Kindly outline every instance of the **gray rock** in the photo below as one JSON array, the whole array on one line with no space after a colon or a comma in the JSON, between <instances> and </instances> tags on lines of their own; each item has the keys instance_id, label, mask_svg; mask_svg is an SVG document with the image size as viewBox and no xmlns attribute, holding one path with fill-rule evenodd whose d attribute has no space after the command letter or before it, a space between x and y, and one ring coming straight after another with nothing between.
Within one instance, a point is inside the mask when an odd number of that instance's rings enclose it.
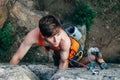
<instances>
[{"instance_id":1,"label":"gray rock","mask_svg":"<svg viewBox=\"0 0 120 80\"><path fill-rule=\"evenodd\" d=\"M82 35L81 40L80 38L79 42L81 45L84 51L85 46L86 36L86 26L85 25L83 26L77 25L78 29L81 31Z\"/></svg>"},{"instance_id":2,"label":"gray rock","mask_svg":"<svg viewBox=\"0 0 120 80\"><path fill-rule=\"evenodd\" d=\"M32 10L33 8L34 10L35 4L33 0L32 0L16 0L18 1L27 7Z\"/></svg>"},{"instance_id":3,"label":"gray rock","mask_svg":"<svg viewBox=\"0 0 120 80\"><path fill-rule=\"evenodd\" d=\"M24 68L20 66L15 66L5 65L1 65L0 68L0 80L39 80L39 78L32 72L26 67L24 65Z\"/></svg>"},{"instance_id":4,"label":"gray rock","mask_svg":"<svg viewBox=\"0 0 120 80\"><path fill-rule=\"evenodd\" d=\"M119 80L120 79L119 74L120 76L120 72L119 68L114 68L106 70L99 70L99 74L97 75L93 75L93 73L92 72L87 70L88 69L82 68L70 68L72 69L60 70L55 74L54 74L50 80Z\"/></svg>"},{"instance_id":5,"label":"gray rock","mask_svg":"<svg viewBox=\"0 0 120 80\"><path fill-rule=\"evenodd\" d=\"M28 30L32 29L36 27L38 27L38 23L40 18L43 18L41 17L48 14L48 12L38 11L36 11L32 10L32 11L27 7L20 3L21 2L16 1L16 3L15 3L13 8L10 10L10 14L13 18L17 19L17 22L19 26L25 26Z\"/></svg>"},{"instance_id":6,"label":"gray rock","mask_svg":"<svg viewBox=\"0 0 120 80\"><path fill-rule=\"evenodd\" d=\"M28 65L29 69L35 73L39 78L41 80L50 80L51 77L55 74L57 70L56 67L49 67L45 65Z\"/></svg>"},{"instance_id":7,"label":"gray rock","mask_svg":"<svg viewBox=\"0 0 120 80\"><path fill-rule=\"evenodd\" d=\"M93 68L93 70L97 70L99 73L95 75L90 71L85 68L69 68L62 70L57 70L57 68L50 64L49 65L47 64L42 65L40 64L26 64L22 65L22 64L19 66L12 66L4 64L0 65L0 80L120 80L120 65L118 64L109 64L109 69L105 70L101 70L101 69L97 67Z\"/></svg>"}]
</instances>

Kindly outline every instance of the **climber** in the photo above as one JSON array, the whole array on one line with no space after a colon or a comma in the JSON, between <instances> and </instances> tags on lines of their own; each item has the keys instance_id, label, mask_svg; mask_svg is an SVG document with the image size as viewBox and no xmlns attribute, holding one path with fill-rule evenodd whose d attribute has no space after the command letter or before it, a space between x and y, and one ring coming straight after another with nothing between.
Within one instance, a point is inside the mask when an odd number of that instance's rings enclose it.
<instances>
[{"instance_id":1,"label":"climber","mask_svg":"<svg viewBox=\"0 0 120 80\"><path fill-rule=\"evenodd\" d=\"M51 15L48 15L43 17L39 20L39 27L37 27L29 32L22 43L21 44L20 46L12 58L10 62L10 64L15 65L17 65L20 61L26 54L29 49L30 49L33 44L38 44L38 46L42 46L45 47L45 48L48 52L50 48L51 49L54 51L53 56L55 66L57 66L59 70L60 69L64 69L70 67L78 67L81 65L79 65L74 62L69 60L72 59L77 60L77 61L82 63L85 64L89 63L89 59L94 60L97 58L97 59L100 64L106 61L102 60L99 60L99 57L97 56L92 55L84 57L83 56L83 52L81 46L82 45L79 45L78 41L73 38L69 36L68 35L62 28L62 27L59 21L55 16Z\"/></svg>"}]
</instances>

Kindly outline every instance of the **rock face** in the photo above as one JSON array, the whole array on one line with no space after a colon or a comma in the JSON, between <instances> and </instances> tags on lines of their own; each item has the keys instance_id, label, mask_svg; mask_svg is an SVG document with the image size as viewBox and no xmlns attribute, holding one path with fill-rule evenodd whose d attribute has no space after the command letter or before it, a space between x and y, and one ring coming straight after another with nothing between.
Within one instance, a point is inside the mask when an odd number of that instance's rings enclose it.
<instances>
[{"instance_id":1,"label":"rock face","mask_svg":"<svg viewBox=\"0 0 120 80\"><path fill-rule=\"evenodd\" d=\"M55 74L57 70L56 67L49 67L45 65L28 65L29 69L35 73L39 78L41 80L50 80L51 77Z\"/></svg>"},{"instance_id":2,"label":"rock face","mask_svg":"<svg viewBox=\"0 0 120 80\"><path fill-rule=\"evenodd\" d=\"M85 46L86 36L86 26L82 26L82 27L78 25L78 29L81 31L82 35L81 40L80 38L79 42L82 46L84 51Z\"/></svg>"},{"instance_id":3,"label":"rock face","mask_svg":"<svg viewBox=\"0 0 120 80\"><path fill-rule=\"evenodd\" d=\"M3 25L7 18L7 10L6 6L0 6L0 30L3 26Z\"/></svg>"},{"instance_id":4,"label":"rock face","mask_svg":"<svg viewBox=\"0 0 120 80\"><path fill-rule=\"evenodd\" d=\"M24 68L20 66L11 66L7 65L3 65L1 66L0 67L0 80L39 80L39 78L25 66L24 67Z\"/></svg>"},{"instance_id":5,"label":"rock face","mask_svg":"<svg viewBox=\"0 0 120 80\"><path fill-rule=\"evenodd\" d=\"M73 68L75 69L70 69L63 71L62 70L57 72L51 79L52 80L119 80L120 79L119 74L120 76L120 72L119 68L115 68L107 70L101 70L99 74L100 75L93 75L93 73L92 72L87 70L84 68Z\"/></svg>"},{"instance_id":6,"label":"rock face","mask_svg":"<svg viewBox=\"0 0 120 80\"><path fill-rule=\"evenodd\" d=\"M21 2L16 1L14 5L10 10L10 14L11 16L14 20L17 25L16 27L15 25L15 29L17 30L14 31L16 35L15 36L14 38L15 40L13 44L10 49L9 49L7 54L8 54L12 57L13 55L16 51L20 45L24 38L31 29L38 27L39 19L43 17L43 16L48 14L48 12L42 11L38 11L30 10L32 9L28 8L29 4L27 7L23 4L21 3L22 1L20 0ZM37 58L37 61L41 61L39 60L40 58L38 57L42 56L45 56L43 55L47 56L47 54L41 54L44 53L43 50L44 49L39 47L39 50L37 46L37 49L36 46L31 48L33 49L31 50L30 51L30 55L27 55L27 57L29 56L35 57L31 59L36 59L31 61L31 62L34 61L36 61ZM26 58L23 60L26 61L26 59L29 60L31 60L30 57L28 58L30 59ZM5 61L9 61L10 59L7 57ZM32 48L36 48L36 50L34 49ZM43 58L42 60L44 60ZM32 3L31 4L32 6ZM36 54L33 54L34 53ZM39 55L40 53L40 56Z\"/></svg>"},{"instance_id":7,"label":"rock face","mask_svg":"<svg viewBox=\"0 0 120 80\"><path fill-rule=\"evenodd\" d=\"M1 64L0 67L0 80L119 80L120 78L120 66L119 64L115 65L116 64L110 64L110 68L106 70L101 70L98 68L94 68L99 71L99 74L97 75L93 75L92 72L87 70L88 69L82 68L70 68L63 70L57 70L57 68L51 65L37 65L31 64L33 65L28 64L26 65L14 66L6 65Z\"/></svg>"},{"instance_id":8,"label":"rock face","mask_svg":"<svg viewBox=\"0 0 120 80\"><path fill-rule=\"evenodd\" d=\"M24 5L19 2L16 1L16 2L10 12L12 17L18 20L17 21L17 22L19 26L23 26L30 30L31 29L37 27L38 27L38 23L40 18L43 16L48 14L48 12L46 12L40 11L42 12L38 11L40 12L36 11L32 11L28 8L24 6Z\"/></svg>"}]
</instances>

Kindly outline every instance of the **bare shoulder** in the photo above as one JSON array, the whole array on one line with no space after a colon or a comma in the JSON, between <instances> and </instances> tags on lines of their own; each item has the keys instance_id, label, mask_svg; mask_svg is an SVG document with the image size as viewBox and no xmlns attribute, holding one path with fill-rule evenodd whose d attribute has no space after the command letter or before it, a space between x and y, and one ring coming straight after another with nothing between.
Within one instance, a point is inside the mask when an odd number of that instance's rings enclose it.
<instances>
[{"instance_id":1,"label":"bare shoulder","mask_svg":"<svg viewBox=\"0 0 120 80\"><path fill-rule=\"evenodd\" d=\"M29 32L26 36L24 40L25 43L32 44L37 43L39 34L39 27L37 27L35 28Z\"/></svg>"},{"instance_id":2,"label":"bare shoulder","mask_svg":"<svg viewBox=\"0 0 120 80\"><path fill-rule=\"evenodd\" d=\"M61 59L65 61L66 60L68 59L69 53L71 42L69 37L64 30L63 32L62 30L61 36L62 34L61 39L59 47L60 45L60 53Z\"/></svg>"},{"instance_id":3,"label":"bare shoulder","mask_svg":"<svg viewBox=\"0 0 120 80\"><path fill-rule=\"evenodd\" d=\"M60 44L61 48L64 50L69 50L71 43L69 36L67 35L65 31L62 31L62 38Z\"/></svg>"}]
</instances>

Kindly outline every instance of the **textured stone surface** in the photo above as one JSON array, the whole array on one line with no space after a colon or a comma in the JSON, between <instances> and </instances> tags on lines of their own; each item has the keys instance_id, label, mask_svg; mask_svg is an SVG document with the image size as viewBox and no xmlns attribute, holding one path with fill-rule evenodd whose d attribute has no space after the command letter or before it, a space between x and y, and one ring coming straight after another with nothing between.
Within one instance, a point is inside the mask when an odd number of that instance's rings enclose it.
<instances>
[{"instance_id":1,"label":"textured stone surface","mask_svg":"<svg viewBox=\"0 0 120 80\"><path fill-rule=\"evenodd\" d=\"M106 70L99 70L99 75L93 75L91 71L89 71L84 68L75 68L73 69L61 70L56 73L51 79L52 80L119 80L120 79L119 74L120 76L120 72L119 68L114 68Z\"/></svg>"},{"instance_id":2,"label":"textured stone surface","mask_svg":"<svg viewBox=\"0 0 120 80\"><path fill-rule=\"evenodd\" d=\"M39 78L32 72L26 67L24 65L24 68L20 66L15 66L5 65L1 65L0 68L0 80L39 80Z\"/></svg>"},{"instance_id":3,"label":"textured stone surface","mask_svg":"<svg viewBox=\"0 0 120 80\"><path fill-rule=\"evenodd\" d=\"M89 71L85 68L70 68L63 70L57 70L57 68L52 65L54 64L43 64L45 65L39 64L26 64L22 65L22 64L19 66L12 66L4 64L1 64L0 67L0 80L119 80L120 78L120 64L109 64L110 68L106 70L102 70L98 67L92 69L94 70L98 70L99 72L99 74L97 75L93 75L91 71Z\"/></svg>"},{"instance_id":4,"label":"textured stone surface","mask_svg":"<svg viewBox=\"0 0 120 80\"><path fill-rule=\"evenodd\" d=\"M6 6L0 6L0 30L3 26L3 25L7 18L7 11L8 13Z\"/></svg>"},{"instance_id":5,"label":"textured stone surface","mask_svg":"<svg viewBox=\"0 0 120 80\"><path fill-rule=\"evenodd\" d=\"M51 77L55 74L57 70L56 67L52 66L53 67L49 67L46 65L28 65L29 69L31 69L31 71L32 71L38 76L40 80L50 80Z\"/></svg>"},{"instance_id":6,"label":"textured stone surface","mask_svg":"<svg viewBox=\"0 0 120 80\"><path fill-rule=\"evenodd\" d=\"M83 51L85 47L86 35L86 26L82 26L78 25L78 29L81 31L82 35L81 40L80 38L79 43L82 45Z\"/></svg>"},{"instance_id":7,"label":"textured stone surface","mask_svg":"<svg viewBox=\"0 0 120 80\"><path fill-rule=\"evenodd\" d=\"M38 11L40 12L36 11L32 10L32 11L28 8L24 6L24 5L17 1L16 2L14 5L14 6L11 10L10 9L11 15L13 18L17 19L17 22L19 26L23 26L30 30L31 29L37 27L38 27L38 23L40 18L43 16L48 14L48 12Z\"/></svg>"}]
</instances>

